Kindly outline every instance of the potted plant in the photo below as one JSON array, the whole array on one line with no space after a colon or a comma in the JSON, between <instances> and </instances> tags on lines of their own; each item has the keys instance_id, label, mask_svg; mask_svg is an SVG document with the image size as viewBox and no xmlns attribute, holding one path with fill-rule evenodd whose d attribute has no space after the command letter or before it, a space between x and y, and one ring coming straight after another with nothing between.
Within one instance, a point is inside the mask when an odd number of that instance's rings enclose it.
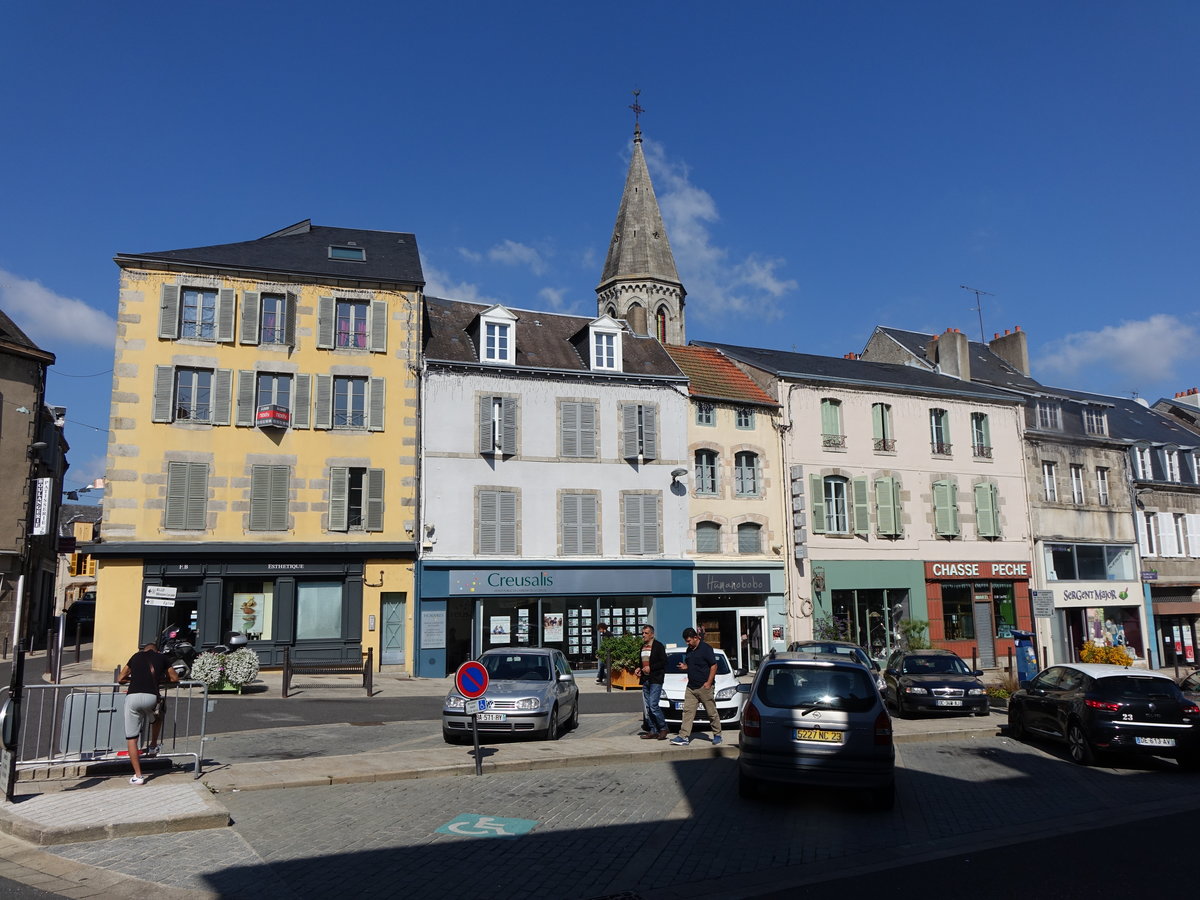
<instances>
[{"instance_id":1,"label":"potted plant","mask_svg":"<svg viewBox=\"0 0 1200 900\"><path fill-rule=\"evenodd\" d=\"M206 684L210 691L224 691L235 690L240 694L244 686L256 678L259 671L259 663L257 653L244 647L229 653L216 653L207 651L196 657L191 669L191 679Z\"/></svg>"},{"instance_id":2,"label":"potted plant","mask_svg":"<svg viewBox=\"0 0 1200 900\"><path fill-rule=\"evenodd\" d=\"M602 640L598 649L599 657L603 659L608 655L611 661L609 671L609 682L616 688L640 687L640 678L634 673L641 665L642 638L637 634L631 633L618 636L609 636Z\"/></svg>"}]
</instances>

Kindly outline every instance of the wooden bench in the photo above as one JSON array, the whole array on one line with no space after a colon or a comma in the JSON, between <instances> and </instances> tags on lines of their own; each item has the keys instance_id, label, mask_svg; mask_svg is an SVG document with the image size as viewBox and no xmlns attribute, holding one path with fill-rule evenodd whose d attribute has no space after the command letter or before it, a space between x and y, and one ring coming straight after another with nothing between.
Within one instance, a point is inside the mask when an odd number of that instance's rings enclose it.
<instances>
[{"instance_id":1,"label":"wooden bench","mask_svg":"<svg viewBox=\"0 0 1200 900\"><path fill-rule=\"evenodd\" d=\"M361 676L362 686L366 691L368 697L373 696L373 648L368 648L366 658L359 662L348 662L332 660L301 662L292 662L289 647L285 647L282 684L282 696L287 699L293 676L298 675L354 675ZM341 684L328 686L350 686Z\"/></svg>"}]
</instances>

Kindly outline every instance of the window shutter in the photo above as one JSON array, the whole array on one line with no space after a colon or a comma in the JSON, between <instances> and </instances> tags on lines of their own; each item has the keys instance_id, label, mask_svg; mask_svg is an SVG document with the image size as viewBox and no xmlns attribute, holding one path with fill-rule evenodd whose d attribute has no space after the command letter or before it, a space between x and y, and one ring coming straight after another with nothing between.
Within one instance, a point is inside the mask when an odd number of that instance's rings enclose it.
<instances>
[{"instance_id":1,"label":"window shutter","mask_svg":"<svg viewBox=\"0 0 1200 900\"><path fill-rule=\"evenodd\" d=\"M366 470L364 492L366 496L364 529L369 532L383 532L385 472L382 468L371 468Z\"/></svg>"},{"instance_id":2,"label":"window shutter","mask_svg":"<svg viewBox=\"0 0 1200 900\"><path fill-rule=\"evenodd\" d=\"M628 494L624 497L625 528L625 553L629 555L639 555L643 553L642 509L640 495Z\"/></svg>"},{"instance_id":3,"label":"window shutter","mask_svg":"<svg viewBox=\"0 0 1200 900\"><path fill-rule=\"evenodd\" d=\"M579 406L579 456L585 458L594 458L596 454L596 409L594 404L590 402L581 402Z\"/></svg>"},{"instance_id":4,"label":"window shutter","mask_svg":"<svg viewBox=\"0 0 1200 900\"><path fill-rule=\"evenodd\" d=\"M96 568L97 562L95 556L88 556L86 564L86 575L90 577L95 577L96 573Z\"/></svg>"},{"instance_id":5,"label":"window shutter","mask_svg":"<svg viewBox=\"0 0 1200 900\"><path fill-rule=\"evenodd\" d=\"M642 553L659 553L659 545L658 495L653 494L641 495L642 507Z\"/></svg>"},{"instance_id":6,"label":"window shutter","mask_svg":"<svg viewBox=\"0 0 1200 900\"><path fill-rule=\"evenodd\" d=\"M216 369L214 375L212 401L211 422L215 425L230 425L232 390L232 369Z\"/></svg>"},{"instance_id":7,"label":"window shutter","mask_svg":"<svg viewBox=\"0 0 1200 900\"><path fill-rule=\"evenodd\" d=\"M161 290L159 331L158 336L165 339L177 339L179 334L179 312L181 287L177 285L163 284Z\"/></svg>"},{"instance_id":8,"label":"window shutter","mask_svg":"<svg viewBox=\"0 0 1200 900\"><path fill-rule=\"evenodd\" d=\"M630 459L638 457L638 438L637 405L627 404L622 407L624 444L623 451L623 458Z\"/></svg>"},{"instance_id":9,"label":"window shutter","mask_svg":"<svg viewBox=\"0 0 1200 900\"><path fill-rule=\"evenodd\" d=\"M369 351L379 353L386 353L387 345L388 305L387 301L372 301L370 305L371 319L369 327Z\"/></svg>"},{"instance_id":10,"label":"window shutter","mask_svg":"<svg viewBox=\"0 0 1200 900\"><path fill-rule=\"evenodd\" d=\"M187 463L182 463L173 462L168 464L168 473L166 503L164 523L166 529L184 529L186 525L187 491Z\"/></svg>"},{"instance_id":11,"label":"window shutter","mask_svg":"<svg viewBox=\"0 0 1200 900\"><path fill-rule=\"evenodd\" d=\"M500 419L501 429L501 452L507 455L517 454L517 399L512 397L503 397L501 401Z\"/></svg>"},{"instance_id":12,"label":"window shutter","mask_svg":"<svg viewBox=\"0 0 1200 900\"><path fill-rule=\"evenodd\" d=\"M890 477L882 477L875 480L876 520L878 534L888 536L895 536L899 533L897 528L898 514L896 501L895 480Z\"/></svg>"},{"instance_id":13,"label":"window shutter","mask_svg":"<svg viewBox=\"0 0 1200 900\"><path fill-rule=\"evenodd\" d=\"M332 425L333 381L332 376L325 374L317 374L316 379L316 407L313 428L318 429L330 429Z\"/></svg>"},{"instance_id":14,"label":"window shutter","mask_svg":"<svg viewBox=\"0 0 1200 900\"><path fill-rule=\"evenodd\" d=\"M975 505L977 530L979 537L999 537L995 491L995 485L988 483L979 483L974 486Z\"/></svg>"},{"instance_id":15,"label":"window shutter","mask_svg":"<svg viewBox=\"0 0 1200 900\"><path fill-rule=\"evenodd\" d=\"M947 536L958 536L958 514L955 483L951 481L938 481L933 483L933 490L935 509L935 530L938 535Z\"/></svg>"},{"instance_id":16,"label":"window shutter","mask_svg":"<svg viewBox=\"0 0 1200 900\"><path fill-rule=\"evenodd\" d=\"M1200 514L1192 514L1190 513L1186 515L1186 525L1189 555L1192 557L1200 557Z\"/></svg>"},{"instance_id":17,"label":"window shutter","mask_svg":"<svg viewBox=\"0 0 1200 900\"><path fill-rule=\"evenodd\" d=\"M289 497L290 489L290 466L272 466L270 474L270 515L269 528L273 531L286 531L288 527Z\"/></svg>"},{"instance_id":18,"label":"window shutter","mask_svg":"<svg viewBox=\"0 0 1200 900\"><path fill-rule=\"evenodd\" d=\"M990 429L989 420L987 415L981 414L978 421L982 446L991 447L990 434Z\"/></svg>"},{"instance_id":19,"label":"window shutter","mask_svg":"<svg viewBox=\"0 0 1200 900\"><path fill-rule=\"evenodd\" d=\"M344 532L348 530L348 515L349 469L345 467L330 467L329 480L328 531Z\"/></svg>"},{"instance_id":20,"label":"window shutter","mask_svg":"<svg viewBox=\"0 0 1200 900\"><path fill-rule=\"evenodd\" d=\"M498 492L490 490L481 490L478 495L478 538L479 552L492 554L497 552L498 524Z\"/></svg>"},{"instance_id":21,"label":"window shutter","mask_svg":"<svg viewBox=\"0 0 1200 900\"><path fill-rule=\"evenodd\" d=\"M255 345L260 342L260 292L244 291L241 309L241 316L240 343L244 344Z\"/></svg>"},{"instance_id":22,"label":"window shutter","mask_svg":"<svg viewBox=\"0 0 1200 900\"><path fill-rule=\"evenodd\" d=\"M318 298L318 323L317 348L322 349L332 349L334 345L335 311L335 302L332 296L324 296Z\"/></svg>"},{"instance_id":23,"label":"window shutter","mask_svg":"<svg viewBox=\"0 0 1200 900\"><path fill-rule=\"evenodd\" d=\"M1158 513L1157 518L1159 542L1159 556L1173 557L1180 556L1174 522L1174 516L1170 513Z\"/></svg>"},{"instance_id":24,"label":"window shutter","mask_svg":"<svg viewBox=\"0 0 1200 900\"><path fill-rule=\"evenodd\" d=\"M293 377L294 393L292 400L293 407L291 411L291 428L310 428L311 414L311 374L298 374Z\"/></svg>"},{"instance_id":25,"label":"window shutter","mask_svg":"<svg viewBox=\"0 0 1200 900\"><path fill-rule=\"evenodd\" d=\"M174 368L170 366L155 366L155 383L152 416L152 422L172 422L174 418Z\"/></svg>"},{"instance_id":26,"label":"window shutter","mask_svg":"<svg viewBox=\"0 0 1200 900\"><path fill-rule=\"evenodd\" d=\"M702 553L720 553L720 536L721 532L719 524L711 522L702 522L697 524L696 533L696 551Z\"/></svg>"},{"instance_id":27,"label":"window shutter","mask_svg":"<svg viewBox=\"0 0 1200 900\"><path fill-rule=\"evenodd\" d=\"M561 433L561 452L563 457L577 457L581 455L579 451L580 423L579 423L581 404L576 402L565 402L562 406Z\"/></svg>"},{"instance_id":28,"label":"window shutter","mask_svg":"<svg viewBox=\"0 0 1200 900\"><path fill-rule=\"evenodd\" d=\"M490 396L479 396L478 417L478 449L481 454L491 454L496 451L495 426L493 417L494 411L494 398Z\"/></svg>"},{"instance_id":29,"label":"window shutter","mask_svg":"<svg viewBox=\"0 0 1200 900\"><path fill-rule=\"evenodd\" d=\"M295 293L288 291L285 295L285 343L290 347L295 347L296 320L297 314L297 305L298 299Z\"/></svg>"},{"instance_id":30,"label":"window shutter","mask_svg":"<svg viewBox=\"0 0 1200 900\"><path fill-rule=\"evenodd\" d=\"M884 421L885 409L884 405L880 403L872 404L872 414L873 438L877 441L882 440L885 436Z\"/></svg>"},{"instance_id":31,"label":"window shutter","mask_svg":"<svg viewBox=\"0 0 1200 900\"><path fill-rule=\"evenodd\" d=\"M562 551L564 555L578 555L580 551L580 507L581 495L575 494L563 494L562 499L561 513L562 543Z\"/></svg>"},{"instance_id":32,"label":"window shutter","mask_svg":"<svg viewBox=\"0 0 1200 900\"><path fill-rule=\"evenodd\" d=\"M827 435L838 435L841 433L839 411L835 401L828 399L821 400L821 410L822 432Z\"/></svg>"},{"instance_id":33,"label":"window shutter","mask_svg":"<svg viewBox=\"0 0 1200 900\"><path fill-rule=\"evenodd\" d=\"M643 414L642 428L643 448L642 456L646 459L652 460L658 458L657 447L657 440L656 407L652 405L646 405L641 407Z\"/></svg>"},{"instance_id":34,"label":"window shutter","mask_svg":"<svg viewBox=\"0 0 1200 900\"><path fill-rule=\"evenodd\" d=\"M1137 526L1139 549L1142 556L1146 556L1155 555L1150 552L1149 539L1149 535L1147 529L1147 517L1139 511L1135 517Z\"/></svg>"},{"instance_id":35,"label":"window shutter","mask_svg":"<svg viewBox=\"0 0 1200 900\"><path fill-rule=\"evenodd\" d=\"M812 529L814 533L826 533L826 520L824 495L824 479L818 475L810 475L809 494L809 500L812 511Z\"/></svg>"},{"instance_id":36,"label":"window shutter","mask_svg":"<svg viewBox=\"0 0 1200 900\"><path fill-rule=\"evenodd\" d=\"M235 324L235 293L233 289L223 288L218 291L217 319L216 328L217 342L224 343L230 343L234 342Z\"/></svg>"},{"instance_id":37,"label":"window shutter","mask_svg":"<svg viewBox=\"0 0 1200 900\"><path fill-rule=\"evenodd\" d=\"M737 534L738 538L738 552L744 554L760 553L761 549L761 541L760 526L752 523L745 523L738 526Z\"/></svg>"},{"instance_id":38,"label":"window shutter","mask_svg":"<svg viewBox=\"0 0 1200 900\"><path fill-rule=\"evenodd\" d=\"M200 463L187 464L187 499L186 526L189 530L205 530L207 523L208 465Z\"/></svg>"},{"instance_id":39,"label":"window shutter","mask_svg":"<svg viewBox=\"0 0 1200 900\"><path fill-rule=\"evenodd\" d=\"M868 480L866 476L855 476L851 483L853 495L854 515L854 534L865 536L869 535L870 529L870 518L869 514L870 506L869 497Z\"/></svg>"},{"instance_id":40,"label":"window shutter","mask_svg":"<svg viewBox=\"0 0 1200 900\"><path fill-rule=\"evenodd\" d=\"M517 543L516 494L510 491L500 491L498 499L498 552L508 554L515 554Z\"/></svg>"},{"instance_id":41,"label":"window shutter","mask_svg":"<svg viewBox=\"0 0 1200 900\"><path fill-rule=\"evenodd\" d=\"M242 427L253 427L256 423L256 415L257 373L249 370L238 370L237 405L235 424Z\"/></svg>"},{"instance_id":42,"label":"window shutter","mask_svg":"<svg viewBox=\"0 0 1200 900\"><path fill-rule=\"evenodd\" d=\"M368 383L368 419L367 426L369 431L383 431L385 422L385 378L371 377Z\"/></svg>"},{"instance_id":43,"label":"window shutter","mask_svg":"<svg viewBox=\"0 0 1200 900\"><path fill-rule=\"evenodd\" d=\"M269 530L271 523L270 513L271 497L271 466L263 465L253 465L251 475L251 490L249 528L253 531Z\"/></svg>"},{"instance_id":44,"label":"window shutter","mask_svg":"<svg viewBox=\"0 0 1200 900\"><path fill-rule=\"evenodd\" d=\"M579 498L580 526L580 553L587 555L596 555L598 551L597 521L598 523L597 496L590 494L581 494Z\"/></svg>"}]
</instances>

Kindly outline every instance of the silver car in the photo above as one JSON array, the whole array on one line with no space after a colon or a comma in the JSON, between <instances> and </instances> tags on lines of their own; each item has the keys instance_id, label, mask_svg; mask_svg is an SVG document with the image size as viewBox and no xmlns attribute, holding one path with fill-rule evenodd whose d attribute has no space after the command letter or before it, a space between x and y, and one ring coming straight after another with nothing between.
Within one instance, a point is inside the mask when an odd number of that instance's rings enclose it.
<instances>
[{"instance_id":1,"label":"silver car","mask_svg":"<svg viewBox=\"0 0 1200 900\"><path fill-rule=\"evenodd\" d=\"M889 809L895 804L895 757L891 721L870 671L848 656L789 652L764 661L752 684L738 687L748 695L742 714L739 765L739 791L743 797L753 796L761 782L867 789L876 808Z\"/></svg>"},{"instance_id":2,"label":"silver car","mask_svg":"<svg viewBox=\"0 0 1200 900\"><path fill-rule=\"evenodd\" d=\"M478 660L488 671L489 684L483 699L487 700L486 710L477 714L477 726L480 734L533 734L540 738L555 740L568 730L577 728L579 715L579 690L567 660L561 651L553 648L514 647L493 649L484 653ZM455 689L445 698L442 714L443 738L449 744L472 741L471 715L466 712L466 699Z\"/></svg>"}]
</instances>

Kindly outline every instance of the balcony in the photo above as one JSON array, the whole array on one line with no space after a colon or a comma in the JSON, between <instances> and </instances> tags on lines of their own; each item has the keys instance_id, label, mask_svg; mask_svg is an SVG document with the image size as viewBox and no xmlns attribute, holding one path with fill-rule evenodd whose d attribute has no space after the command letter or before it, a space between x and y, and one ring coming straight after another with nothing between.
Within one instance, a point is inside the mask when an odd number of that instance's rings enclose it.
<instances>
[{"instance_id":1,"label":"balcony","mask_svg":"<svg viewBox=\"0 0 1200 900\"><path fill-rule=\"evenodd\" d=\"M846 435L839 434L822 434L823 448L845 449Z\"/></svg>"},{"instance_id":2,"label":"balcony","mask_svg":"<svg viewBox=\"0 0 1200 900\"><path fill-rule=\"evenodd\" d=\"M952 455L952 444L947 442L931 441L931 448L933 455L939 455L948 456Z\"/></svg>"},{"instance_id":3,"label":"balcony","mask_svg":"<svg viewBox=\"0 0 1200 900\"><path fill-rule=\"evenodd\" d=\"M260 428L287 429L290 425L290 410L286 407L275 405L265 405L257 408L256 415L256 425Z\"/></svg>"},{"instance_id":4,"label":"balcony","mask_svg":"<svg viewBox=\"0 0 1200 900\"><path fill-rule=\"evenodd\" d=\"M991 459L993 454L993 447L986 445L976 444L972 446L974 458L978 458Z\"/></svg>"},{"instance_id":5,"label":"balcony","mask_svg":"<svg viewBox=\"0 0 1200 900\"><path fill-rule=\"evenodd\" d=\"M883 438L874 439L874 450L880 452L894 452L896 448L896 443L895 439Z\"/></svg>"}]
</instances>

